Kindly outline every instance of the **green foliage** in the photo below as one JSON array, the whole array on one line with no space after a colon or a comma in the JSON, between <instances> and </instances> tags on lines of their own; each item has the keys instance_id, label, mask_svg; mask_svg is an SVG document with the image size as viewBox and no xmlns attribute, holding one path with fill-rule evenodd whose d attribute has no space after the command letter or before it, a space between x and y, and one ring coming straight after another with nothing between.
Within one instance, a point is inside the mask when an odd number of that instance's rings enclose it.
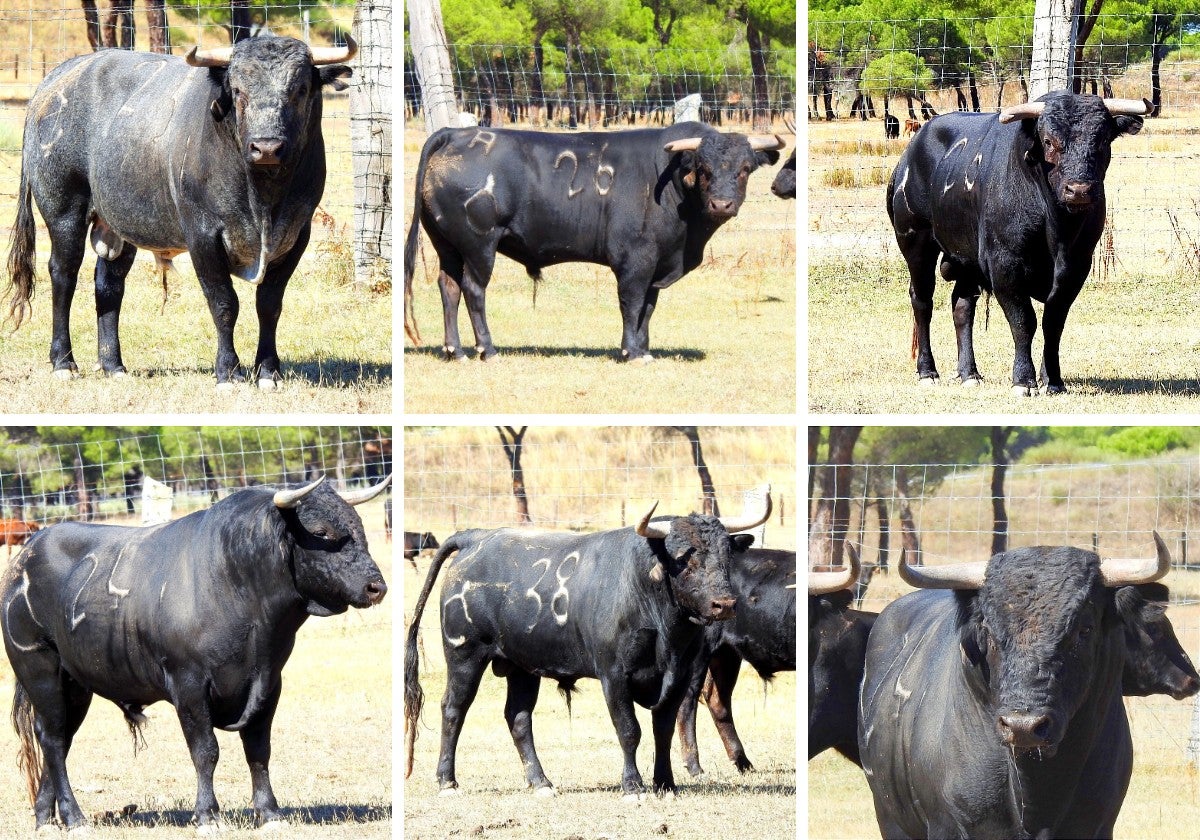
<instances>
[{"instance_id":1,"label":"green foliage","mask_svg":"<svg viewBox=\"0 0 1200 840\"><path fill-rule=\"evenodd\" d=\"M860 88L873 96L892 96L904 93L910 93L916 96L922 91L931 88L933 80L933 73L925 64L924 60L909 52L893 52L885 55L871 62L863 71Z\"/></svg>"},{"instance_id":2,"label":"green foliage","mask_svg":"<svg viewBox=\"0 0 1200 840\"><path fill-rule=\"evenodd\" d=\"M533 41L534 21L531 11L525 4L506 0L441 0L443 20L448 42L458 44L529 44Z\"/></svg>"}]
</instances>

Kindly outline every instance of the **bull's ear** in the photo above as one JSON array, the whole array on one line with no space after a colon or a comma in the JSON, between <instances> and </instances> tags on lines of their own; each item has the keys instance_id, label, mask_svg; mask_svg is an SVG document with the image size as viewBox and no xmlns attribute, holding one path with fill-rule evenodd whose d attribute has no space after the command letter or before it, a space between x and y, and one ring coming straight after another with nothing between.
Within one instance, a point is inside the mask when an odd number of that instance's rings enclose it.
<instances>
[{"instance_id":1,"label":"bull's ear","mask_svg":"<svg viewBox=\"0 0 1200 840\"><path fill-rule=\"evenodd\" d=\"M322 85L328 85L332 86L334 90L341 91L346 89L350 86L343 80L351 77L353 73L352 68L344 65L327 65L319 68L319 76Z\"/></svg>"},{"instance_id":2,"label":"bull's ear","mask_svg":"<svg viewBox=\"0 0 1200 840\"><path fill-rule=\"evenodd\" d=\"M1140 132L1144 123L1143 118L1139 116L1119 115L1114 118L1117 125L1116 137L1123 134L1132 136Z\"/></svg>"},{"instance_id":3,"label":"bull's ear","mask_svg":"<svg viewBox=\"0 0 1200 840\"><path fill-rule=\"evenodd\" d=\"M232 92L229 85L225 67L209 68L210 77L217 86L219 92L210 104L210 112L214 120L218 122L222 121L233 108Z\"/></svg>"},{"instance_id":4,"label":"bull's ear","mask_svg":"<svg viewBox=\"0 0 1200 840\"><path fill-rule=\"evenodd\" d=\"M680 152L675 152L678 168L681 174L681 180L685 187L690 188L694 187L696 182L696 156L694 152L690 151L684 151Z\"/></svg>"},{"instance_id":5,"label":"bull's ear","mask_svg":"<svg viewBox=\"0 0 1200 840\"><path fill-rule=\"evenodd\" d=\"M973 615L960 629L960 648L964 663L974 667L986 666L987 632L978 616Z\"/></svg>"},{"instance_id":6,"label":"bull's ear","mask_svg":"<svg viewBox=\"0 0 1200 840\"><path fill-rule=\"evenodd\" d=\"M1161 583L1151 583L1119 587L1114 594L1114 601L1117 612L1123 624L1128 628L1135 628L1147 622L1152 623L1162 618L1169 601L1169 590Z\"/></svg>"},{"instance_id":7,"label":"bull's ear","mask_svg":"<svg viewBox=\"0 0 1200 840\"><path fill-rule=\"evenodd\" d=\"M764 151L757 151L755 154L757 166L775 165L780 158L780 152L777 150L766 150Z\"/></svg>"},{"instance_id":8,"label":"bull's ear","mask_svg":"<svg viewBox=\"0 0 1200 840\"><path fill-rule=\"evenodd\" d=\"M755 539L753 534L735 534L731 536L734 552L743 552L750 548L753 544Z\"/></svg>"}]
</instances>

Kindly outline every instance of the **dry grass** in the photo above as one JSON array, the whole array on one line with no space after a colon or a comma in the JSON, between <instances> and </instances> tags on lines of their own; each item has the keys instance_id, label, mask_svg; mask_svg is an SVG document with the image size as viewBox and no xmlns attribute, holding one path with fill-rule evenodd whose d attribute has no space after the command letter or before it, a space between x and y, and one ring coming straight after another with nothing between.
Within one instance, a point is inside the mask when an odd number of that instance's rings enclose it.
<instances>
[{"instance_id":1,"label":"dry grass","mask_svg":"<svg viewBox=\"0 0 1200 840\"><path fill-rule=\"evenodd\" d=\"M658 359L648 366L618 363L621 329L615 279L608 268L574 262L545 269L534 305L533 286L520 265L500 257L488 291L488 319L500 356L486 364L442 362L440 355L443 334L436 257L424 234L414 282L415 313L426 346L405 348L405 406L408 411L423 413L549 412L580 413L792 413L795 409L795 205L775 198L768 191L777 166L753 174L741 213L712 237L703 265L662 293L651 326L651 351ZM405 132L404 230L411 221L411 200L423 133L411 129ZM464 347L471 347L473 338L464 305L459 314Z\"/></svg>"},{"instance_id":2,"label":"dry grass","mask_svg":"<svg viewBox=\"0 0 1200 840\"><path fill-rule=\"evenodd\" d=\"M295 650L284 672L284 689L273 727L271 774L276 794L290 822L285 837L386 839L393 837L391 773L391 635L393 595L377 607L326 619L310 619L298 634ZM195 829L187 825L194 804L195 774L174 710L163 702L147 708L146 746L135 755L122 715L114 704L97 697L71 751L69 766L73 787L86 815L118 813L128 804L138 805L133 817L97 828L94 835L105 840L164 840L195 837ZM214 785L228 828L224 838L257 837L249 810L250 782L238 735L217 731L221 754ZM0 838L31 837L34 818L16 767L17 742L6 717L0 731L0 763L6 783L0 787ZM394 584L389 548L384 542L381 501L360 507L374 556L387 580ZM0 698L11 697L13 678L6 659L0 667Z\"/></svg>"}]
</instances>

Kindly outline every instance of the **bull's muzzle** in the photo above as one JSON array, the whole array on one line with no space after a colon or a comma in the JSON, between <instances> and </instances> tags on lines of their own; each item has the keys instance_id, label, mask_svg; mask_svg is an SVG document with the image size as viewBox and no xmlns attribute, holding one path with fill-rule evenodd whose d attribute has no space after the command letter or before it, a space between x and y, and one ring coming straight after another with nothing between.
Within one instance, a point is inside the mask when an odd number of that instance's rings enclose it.
<instances>
[{"instance_id":1,"label":"bull's muzzle","mask_svg":"<svg viewBox=\"0 0 1200 840\"><path fill-rule=\"evenodd\" d=\"M383 599L387 592L388 588L386 584L381 578L377 580L369 582L364 589L364 595L369 605L374 606L379 604Z\"/></svg>"},{"instance_id":2,"label":"bull's muzzle","mask_svg":"<svg viewBox=\"0 0 1200 840\"><path fill-rule=\"evenodd\" d=\"M1053 726L1050 716L1044 713L1008 712L998 716L998 725L1003 742L1008 746L1018 751L1045 750L1053 747L1052 738Z\"/></svg>"},{"instance_id":3,"label":"bull's muzzle","mask_svg":"<svg viewBox=\"0 0 1200 840\"><path fill-rule=\"evenodd\" d=\"M1071 209L1081 209L1091 206L1095 197L1092 191L1094 184L1090 182L1075 182L1069 181L1064 183L1061 192L1061 201Z\"/></svg>"},{"instance_id":4,"label":"bull's muzzle","mask_svg":"<svg viewBox=\"0 0 1200 840\"><path fill-rule=\"evenodd\" d=\"M286 147L285 139L267 138L257 138L249 141L247 150L249 158L255 166L277 166L281 164Z\"/></svg>"},{"instance_id":5,"label":"bull's muzzle","mask_svg":"<svg viewBox=\"0 0 1200 840\"><path fill-rule=\"evenodd\" d=\"M717 621L722 621L727 620L733 617L735 613L736 599L731 597L727 598L713 599L710 605L710 619Z\"/></svg>"},{"instance_id":6,"label":"bull's muzzle","mask_svg":"<svg viewBox=\"0 0 1200 840\"><path fill-rule=\"evenodd\" d=\"M707 212L710 217L725 219L732 218L737 216L738 208L736 200L732 199L724 199L709 197Z\"/></svg>"}]
</instances>

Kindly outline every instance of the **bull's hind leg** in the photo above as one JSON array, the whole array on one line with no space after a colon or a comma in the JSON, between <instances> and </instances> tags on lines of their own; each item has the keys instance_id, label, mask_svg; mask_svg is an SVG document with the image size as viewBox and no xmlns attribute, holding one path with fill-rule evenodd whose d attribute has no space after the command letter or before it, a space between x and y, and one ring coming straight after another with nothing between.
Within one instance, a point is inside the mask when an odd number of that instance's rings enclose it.
<instances>
[{"instance_id":1,"label":"bull's hind leg","mask_svg":"<svg viewBox=\"0 0 1200 840\"><path fill-rule=\"evenodd\" d=\"M98 334L98 362L101 370L108 375L124 375L126 371L122 361L119 337L119 318L125 287L126 278L136 256L136 247L125 242L121 251L114 259L97 258L94 277L95 285Z\"/></svg>"},{"instance_id":2,"label":"bull's hind leg","mask_svg":"<svg viewBox=\"0 0 1200 840\"><path fill-rule=\"evenodd\" d=\"M538 698L541 679L537 676L514 668L507 675L507 698L504 712L506 721L524 767L527 783L539 796L553 796L556 790L545 774L535 749L532 727L532 714Z\"/></svg>"},{"instance_id":3,"label":"bull's hind leg","mask_svg":"<svg viewBox=\"0 0 1200 840\"><path fill-rule=\"evenodd\" d=\"M473 259L467 260L465 269L459 283L463 295L466 299L467 307L476 341L475 348L480 361L486 361L498 354L492 340L486 317L486 289L494 268L495 254L495 245L489 244Z\"/></svg>"},{"instance_id":4,"label":"bull's hind leg","mask_svg":"<svg viewBox=\"0 0 1200 840\"><path fill-rule=\"evenodd\" d=\"M935 384L939 378L931 348L930 329L936 280L935 273L939 248L929 228L921 228L897 234L897 242L909 268L910 277L909 294L914 316L913 339L913 348L916 354L917 372L921 384Z\"/></svg>"},{"instance_id":5,"label":"bull's hind leg","mask_svg":"<svg viewBox=\"0 0 1200 840\"><path fill-rule=\"evenodd\" d=\"M52 287L52 333L50 358L56 377L72 378L78 369L73 353L70 331L70 311L84 254L88 228L87 217L88 195L59 198L51 207L39 200L39 206L47 223L51 241L49 265Z\"/></svg>"},{"instance_id":6,"label":"bull's hind leg","mask_svg":"<svg viewBox=\"0 0 1200 840\"><path fill-rule=\"evenodd\" d=\"M958 376L961 383L966 386L976 385L983 379L977 368L973 347L973 330L976 305L984 279L982 273L975 269L952 261L943 257L940 270L943 278L954 284L951 297L958 352Z\"/></svg>"},{"instance_id":7,"label":"bull's hind leg","mask_svg":"<svg viewBox=\"0 0 1200 840\"><path fill-rule=\"evenodd\" d=\"M437 778L443 796L457 791L458 783L456 778L455 759L458 740L468 711L475 698L480 682L488 661L487 652L480 650L466 650L447 646L445 650L447 665L447 684L442 703L442 729Z\"/></svg>"}]
</instances>

